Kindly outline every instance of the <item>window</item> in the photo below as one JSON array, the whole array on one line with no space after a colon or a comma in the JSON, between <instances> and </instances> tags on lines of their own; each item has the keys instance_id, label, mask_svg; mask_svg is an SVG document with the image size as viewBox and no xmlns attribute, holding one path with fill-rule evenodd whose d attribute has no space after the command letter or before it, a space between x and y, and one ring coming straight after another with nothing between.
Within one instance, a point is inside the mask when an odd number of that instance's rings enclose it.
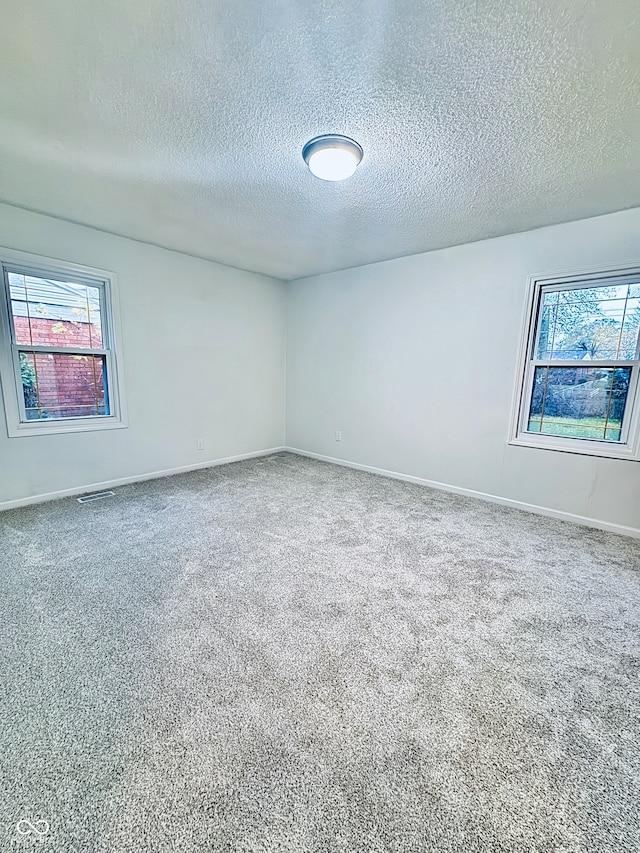
<instances>
[{"instance_id":1,"label":"window","mask_svg":"<svg viewBox=\"0 0 640 853\"><path fill-rule=\"evenodd\" d=\"M639 412L638 388L640 365L640 270L573 279L539 280L532 283L531 302L512 443L604 456L639 459Z\"/></svg>"},{"instance_id":2,"label":"window","mask_svg":"<svg viewBox=\"0 0 640 853\"><path fill-rule=\"evenodd\" d=\"M33 434L90 430L124 426L117 370L113 323L113 276L74 266L0 250L3 297L1 301L2 337L0 351L0 370L8 432L11 437Z\"/></svg>"}]
</instances>

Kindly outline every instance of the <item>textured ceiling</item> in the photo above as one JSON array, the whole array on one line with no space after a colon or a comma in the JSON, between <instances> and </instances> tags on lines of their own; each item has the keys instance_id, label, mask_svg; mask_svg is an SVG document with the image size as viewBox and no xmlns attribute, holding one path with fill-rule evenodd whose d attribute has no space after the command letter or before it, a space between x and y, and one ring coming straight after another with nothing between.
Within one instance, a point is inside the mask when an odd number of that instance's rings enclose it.
<instances>
[{"instance_id":1,"label":"textured ceiling","mask_svg":"<svg viewBox=\"0 0 640 853\"><path fill-rule=\"evenodd\" d=\"M0 199L106 230L285 279L332 270L640 205L640 5L637 0L225 0L5 0L0 11ZM352 180L332 185L312 177L301 158L301 147L310 137L327 132L345 133L362 143L365 158Z\"/></svg>"}]
</instances>

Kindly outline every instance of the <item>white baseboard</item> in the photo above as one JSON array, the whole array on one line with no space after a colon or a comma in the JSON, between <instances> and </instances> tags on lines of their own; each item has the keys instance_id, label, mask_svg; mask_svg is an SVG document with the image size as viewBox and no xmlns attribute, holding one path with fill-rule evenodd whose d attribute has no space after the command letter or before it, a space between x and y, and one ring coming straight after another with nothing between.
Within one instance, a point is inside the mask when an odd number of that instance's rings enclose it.
<instances>
[{"instance_id":1,"label":"white baseboard","mask_svg":"<svg viewBox=\"0 0 640 853\"><path fill-rule=\"evenodd\" d=\"M208 461L162 470L138 474L126 477L88 484L57 491L8 501L0 502L0 511L55 500L60 498L92 492L101 491L132 483L155 479L201 469L208 468L262 456L266 456L285 451L285 446L266 449Z\"/></svg>"},{"instance_id":2,"label":"white baseboard","mask_svg":"<svg viewBox=\"0 0 640 853\"><path fill-rule=\"evenodd\" d=\"M285 447L284 451L330 463L387 477L417 484L482 500L581 525L635 538L640 538L640 529L544 507L465 488L365 465L315 453L292 447Z\"/></svg>"},{"instance_id":3,"label":"white baseboard","mask_svg":"<svg viewBox=\"0 0 640 853\"><path fill-rule=\"evenodd\" d=\"M0 511L54 500L70 496L105 490L124 485L221 465L282 452L287 452L350 468L483 500L549 517L558 519L635 538L640 538L640 529L531 504L482 492L357 463L308 451L298 448L281 446L173 468L138 474L126 477L78 486L67 489L1 502Z\"/></svg>"}]
</instances>

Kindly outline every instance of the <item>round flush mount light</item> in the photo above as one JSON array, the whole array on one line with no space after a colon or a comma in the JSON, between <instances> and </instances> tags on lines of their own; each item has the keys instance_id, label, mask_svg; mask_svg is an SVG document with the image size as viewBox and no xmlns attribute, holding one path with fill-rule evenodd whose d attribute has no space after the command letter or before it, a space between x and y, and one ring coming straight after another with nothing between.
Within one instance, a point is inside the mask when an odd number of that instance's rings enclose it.
<instances>
[{"instance_id":1,"label":"round flush mount light","mask_svg":"<svg viewBox=\"0 0 640 853\"><path fill-rule=\"evenodd\" d=\"M356 141L346 136L331 134L314 137L304 145L302 155L310 170L316 177L329 181L339 181L344 180L352 176L362 159L363 155L363 149Z\"/></svg>"}]
</instances>

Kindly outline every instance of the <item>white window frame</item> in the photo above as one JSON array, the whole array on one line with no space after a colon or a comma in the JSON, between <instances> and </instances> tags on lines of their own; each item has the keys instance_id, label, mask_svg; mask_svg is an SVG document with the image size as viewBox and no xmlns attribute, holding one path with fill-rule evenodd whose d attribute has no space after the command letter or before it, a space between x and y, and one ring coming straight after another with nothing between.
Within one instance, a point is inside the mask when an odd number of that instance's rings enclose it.
<instances>
[{"instance_id":1,"label":"white window frame","mask_svg":"<svg viewBox=\"0 0 640 853\"><path fill-rule=\"evenodd\" d=\"M581 363L572 360L541 361L536 359L539 330L539 316L543 293L547 291L576 289L627 283L631 276L637 281L640 276L640 263L617 269L610 268L569 274L537 276L530 276L518 367L509 441L513 445L618 459L640 461L640 342L633 360L594 360L587 362L590 367L631 367L631 375L620 442L546 435L526 431L533 387L534 370L536 366L575 367Z\"/></svg>"},{"instance_id":2,"label":"white window frame","mask_svg":"<svg viewBox=\"0 0 640 853\"><path fill-rule=\"evenodd\" d=\"M12 438L123 428L127 427L123 372L120 363L122 348L119 332L119 310L116 274L107 271L10 249L0 248L0 377L8 437ZM110 414L42 420L26 420L19 356L19 350L52 353L69 353L71 348L58 348L50 346L24 346L16 344L7 272L16 272L56 280L61 280L98 287L101 294L101 320L103 336L103 349L99 350L73 347L73 354L104 355Z\"/></svg>"}]
</instances>

